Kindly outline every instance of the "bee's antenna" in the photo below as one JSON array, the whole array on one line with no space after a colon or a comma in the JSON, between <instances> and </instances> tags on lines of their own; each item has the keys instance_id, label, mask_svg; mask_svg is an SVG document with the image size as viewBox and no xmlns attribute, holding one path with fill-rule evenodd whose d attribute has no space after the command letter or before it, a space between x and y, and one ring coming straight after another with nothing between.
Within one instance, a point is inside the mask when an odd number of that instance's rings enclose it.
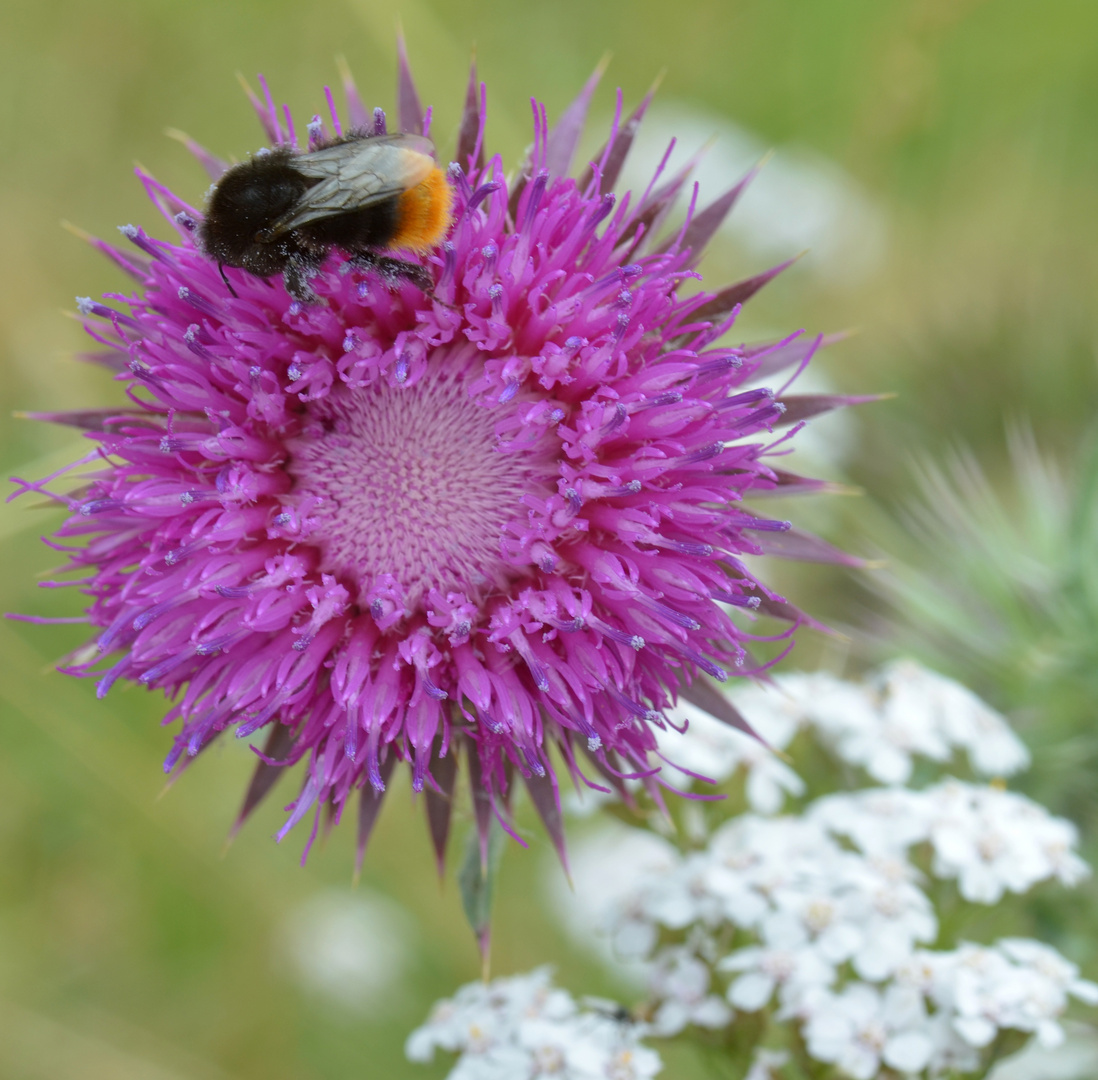
<instances>
[{"instance_id":1,"label":"bee's antenna","mask_svg":"<svg viewBox=\"0 0 1098 1080\"><path fill-rule=\"evenodd\" d=\"M224 264L219 262L218 265L219 272L222 279L229 292L233 298L239 298L224 272Z\"/></svg>"}]
</instances>

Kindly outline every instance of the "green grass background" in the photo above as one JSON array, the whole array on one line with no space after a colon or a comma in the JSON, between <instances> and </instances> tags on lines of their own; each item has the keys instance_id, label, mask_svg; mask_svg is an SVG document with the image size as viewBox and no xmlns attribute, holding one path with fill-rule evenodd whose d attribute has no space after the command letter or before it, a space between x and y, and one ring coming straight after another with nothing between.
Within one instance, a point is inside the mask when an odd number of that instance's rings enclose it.
<instances>
[{"instance_id":1,"label":"green grass background","mask_svg":"<svg viewBox=\"0 0 1098 1080\"><path fill-rule=\"evenodd\" d=\"M444 148L454 135L472 45L490 94L489 143L512 162L526 144L531 94L557 115L606 51L614 58L593 110L593 128L605 126L616 84L635 102L665 68L661 98L726 116L775 146L800 145L838 162L885 209L890 227L886 258L875 273L852 287L794 267L751 304L744 326L861 330L818 361L832 383L849 392L896 391L896 399L858 411L859 450L846 475L868 493L830 516L832 539L858 546L859 520L909 493L911 458L965 441L995 477L1004 467L1004 418L1027 418L1043 446L1070 461L1094 416L1098 215L1098 10L1087 0L612 0L554 3L337 0L9 1L0 11L0 450L6 474L38 475L61 463L76 441L64 430L7 419L12 411L114 403L118 391L105 376L68 359L84 345L71 298L124 287L119 274L57 224L63 218L109 238L120 223L157 224L131 172L136 159L192 202L200 202L207 181L165 128L180 127L220 154L242 156L262 141L233 74L263 72L300 120L320 109L337 53L347 56L369 103L393 104L395 22L402 21L424 100L436 106L436 137ZM402 784L389 797L362 880L408 909L418 928L418 947L404 993L372 1015L340 1009L307 993L280 957L286 916L317 891L350 888L352 830L343 827L300 868L301 831L277 847L271 840L289 783L222 856L222 843L251 764L242 745L212 752L162 799L160 762L168 744L157 696L121 687L100 703L89 685L51 673L51 661L80 641L79 627L46 628L0 623L0 1077L4 1080L339 1080L443 1075L403 1062L402 1039L434 1000L479 972L452 880L438 886L422 821ZM541 900L544 844L533 829L530 851L508 851L497 910L494 968L502 973L554 961L565 984L589 993L615 990L593 960L565 941ZM36 584L55 559L36 539L59 519L17 504L0 509L0 608L73 615L76 594L43 593ZM858 621L851 577L811 568L784 575L801 605L843 623ZM709 264L723 276L762 270L758 259L724 246ZM821 647L806 639L796 660L810 666ZM685 1061L667 1075L693 1076Z\"/></svg>"}]
</instances>

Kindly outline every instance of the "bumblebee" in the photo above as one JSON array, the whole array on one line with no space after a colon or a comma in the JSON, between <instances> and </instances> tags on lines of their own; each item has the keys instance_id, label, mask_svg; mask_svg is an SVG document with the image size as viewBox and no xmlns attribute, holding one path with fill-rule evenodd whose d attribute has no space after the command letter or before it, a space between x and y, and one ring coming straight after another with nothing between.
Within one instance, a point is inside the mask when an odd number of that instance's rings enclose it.
<instances>
[{"instance_id":1,"label":"bumblebee","mask_svg":"<svg viewBox=\"0 0 1098 1080\"><path fill-rule=\"evenodd\" d=\"M411 134L351 135L309 153L298 153L284 147L261 150L250 159L228 169L211 190L198 241L205 253L222 267L236 267L263 279L282 273L288 293L304 304L319 301L308 284L334 247L348 254L351 267L375 271L392 284L404 278L427 293L434 287L429 271L420 265L382 254L391 251L427 252L440 243L451 221L451 190L434 157L434 145L425 137Z\"/></svg>"}]
</instances>

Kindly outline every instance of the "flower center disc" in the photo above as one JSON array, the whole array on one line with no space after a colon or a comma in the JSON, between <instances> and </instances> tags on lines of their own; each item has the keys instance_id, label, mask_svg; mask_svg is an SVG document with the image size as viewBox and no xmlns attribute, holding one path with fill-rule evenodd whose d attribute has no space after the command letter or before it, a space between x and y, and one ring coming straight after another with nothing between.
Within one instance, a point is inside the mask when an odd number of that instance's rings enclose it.
<instances>
[{"instance_id":1,"label":"flower center disc","mask_svg":"<svg viewBox=\"0 0 1098 1080\"><path fill-rule=\"evenodd\" d=\"M510 571L500 552L502 527L519 512L521 495L530 490L530 460L527 454L504 453L496 449L495 426L502 410L476 403L467 392L466 371L450 372L435 364L414 386L393 388L383 383L364 388L340 387L311 406L302 435L290 442L291 459L288 468L304 516L314 521L307 541L320 549L325 570L351 580L362 597L378 574L390 574L405 587L409 609L433 588L461 591L471 598L505 582Z\"/></svg>"}]
</instances>

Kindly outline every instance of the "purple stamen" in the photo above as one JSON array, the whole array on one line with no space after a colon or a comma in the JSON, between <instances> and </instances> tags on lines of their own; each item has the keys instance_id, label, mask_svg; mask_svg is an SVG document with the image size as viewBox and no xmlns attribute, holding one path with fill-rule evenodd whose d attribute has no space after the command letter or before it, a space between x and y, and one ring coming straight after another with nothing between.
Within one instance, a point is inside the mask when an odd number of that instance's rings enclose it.
<instances>
[{"instance_id":1,"label":"purple stamen","mask_svg":"<svg viewBox=\"0 0 1098 1080\"><path fill-rule=\"evenodd\" d=\"M479 204L500 188L500 183L492 181L483 184L476 189L468 202L467 209L470 213L477 208Z\"/></svg>"},{"instance_id":2,"label":"purple stamen","mask_svg":"<svg viewBox=\"0 0 1098 1080\"><path fill-rule=\"evenodd\" d=\"M181 286L178 290L178 296L181 301L187 303L206 314L214 318L220 318L221 314L211 302L186 286Z\"/></svg>"},{"instance_id":3,"label":"purple stamen","mask_svg":"<svg viewBox=\"0 0 1098 1080\"><path fill-rule=\"evenodd\" d=\"M76 297L77 309L81 315L99 317L134 328L139 328L137 321L107 306L92 300L88 297Z\"/></svg>"}]
</instances>

